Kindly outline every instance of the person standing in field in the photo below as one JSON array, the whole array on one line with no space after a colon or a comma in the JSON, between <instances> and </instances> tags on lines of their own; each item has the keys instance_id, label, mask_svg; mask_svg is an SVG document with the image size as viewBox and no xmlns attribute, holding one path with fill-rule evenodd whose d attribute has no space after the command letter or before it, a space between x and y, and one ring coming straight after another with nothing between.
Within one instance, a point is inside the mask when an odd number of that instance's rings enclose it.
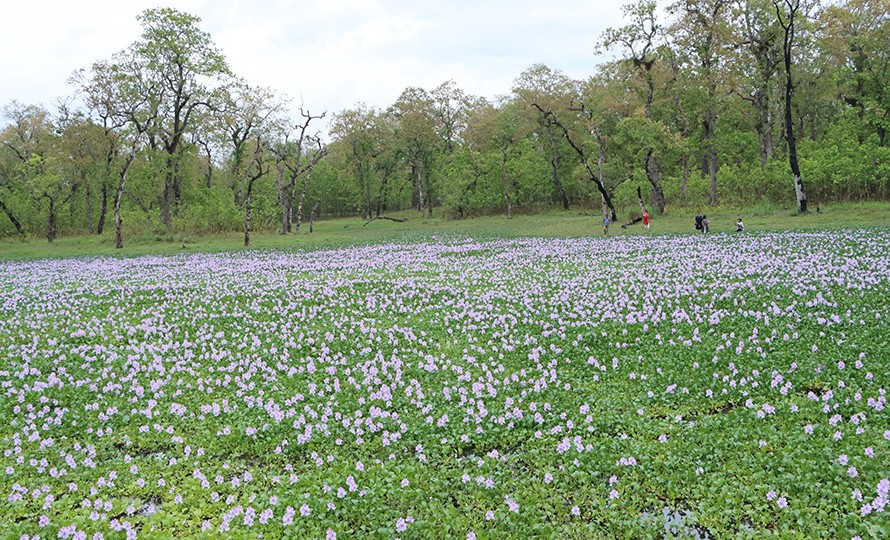
<instances>
[{"instance_id":1,"label":"person standing in field","mask_svg":"<svg viewBox=\"0 0 890 540\"><path fill-rule=\"evenodd\" d=\"M603 220L603 233L604 235L608 235L608 231L610 223L610 216L607 214L605 214Z\"/></svg>"},{"instance_id":2,"label":"person standing in field","mask_svg":"<svg viewBox=\"0 0 890 540\"><path fill-rule=\"evenodd\" d=\"M703 233L707 234L709 231L710 220L708 219L706 215L704 215L702 221L702 229Z\"/></svg>"},{"instance_id":3,"label":"person standing in field","mask_svg":"<svg viewBox=\"0 0 890 540\"><path fill-rule=\"evenodd\" d=\"M744 232L744 228L745 228L742 218L738 218L737 222L736 223L736 232Z\"/></svg>"},{"instance_id":4,"label":"person standing in field","mask_svg":"<svg viewBox=\"0 0 890 540\"><path fill-rule=\"evenodd\" d=\"M648 210L645 210L643 214L643 225L645 229L649 229L650 227L650 216Z\"/></svg>"}]
</instances>

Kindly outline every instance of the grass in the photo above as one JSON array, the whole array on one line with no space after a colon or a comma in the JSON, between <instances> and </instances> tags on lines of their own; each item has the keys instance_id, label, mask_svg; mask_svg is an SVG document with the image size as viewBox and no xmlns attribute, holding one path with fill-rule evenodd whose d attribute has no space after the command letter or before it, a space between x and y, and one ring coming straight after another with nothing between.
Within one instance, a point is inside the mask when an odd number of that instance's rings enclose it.
<instances>
[{"instance_id":1,"label":"grass","mask_svg":"<svg viewBox=\"0 0 890 540\"><path fill-rule=\"evenodd\" d=\"M88 256L120 256L167 255L185 252L219 252L249 249L308 249L407 240L445 234L453 234L477 237L579 237L603 234L598 210L574 209L535 214L520 214L509 220L500 215L458 220L439 217L421 219L414 210L396 213L392 217L408 218L402 223L378 219L368 224L359 218L342 218L317 221L314 232L310 234L306 225L299 235L281 235L273 231L258 231L253 233L250 248L243 248L243 231L193 236L175 233L165 236L125 232L125 248L115 250L113 232L107 232L102 236L78 236L62 237L50 243L39 237L25 239L7 238L0 240L0 260L26 260ZM693 221L697 213L709 214L712 234L734 232L736 219L742 217L748 232L815 229L890 227L890 204L881 202L840 203L821 207L819 211L801 215L795 211L763 204L743 209L722 208L690 209L669 209L663 216L653 216L651 230L644 230L640 223L621 229L622 219L610 227L609 236L679 234L694 234Z\"/></svg>"}]
</instances>

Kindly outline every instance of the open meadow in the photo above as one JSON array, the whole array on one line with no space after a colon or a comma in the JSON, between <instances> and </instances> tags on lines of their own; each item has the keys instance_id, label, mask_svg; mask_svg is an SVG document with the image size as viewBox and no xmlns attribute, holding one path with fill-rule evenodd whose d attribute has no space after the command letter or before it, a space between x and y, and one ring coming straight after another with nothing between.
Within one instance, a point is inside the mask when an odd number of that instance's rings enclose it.
<instances>
[{"instance_id":1,"label":"open meadow","mask_svg":"<svg viewBox=\"0 0 890 540\"><path fill-rule=\"evenodd\" d=\"M614 237L475 238L455 232L410 240L299 249L0 262L0 490L0 536L26 539L237 538L874 538L890 538L890 423L886 394L890 379L890 228L699 235L629 235Z\"/></svg>"}]
</instances>

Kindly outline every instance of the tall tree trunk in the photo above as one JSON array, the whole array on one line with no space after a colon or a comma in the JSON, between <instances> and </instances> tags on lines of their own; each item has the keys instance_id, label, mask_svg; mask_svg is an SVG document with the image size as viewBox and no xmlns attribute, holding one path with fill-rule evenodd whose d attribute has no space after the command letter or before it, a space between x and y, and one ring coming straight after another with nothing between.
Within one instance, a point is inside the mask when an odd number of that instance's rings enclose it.
<instances>
[{"instance_id":1,"label":"tall tree trunk","mask_svg":"<svg viewBox=\"0 0 890 540\"><path fill-rule=\"evenodd\" d=\"M161 223L168 229L170 228L171 220L171 210L174 196L173 189L173 179L172 164L168 162L167 170L165 174L164 190L161 205ZM169 162L172 158L168 158Z\"/></svg>"},{"instance_id":2,"label":"tall tree trunk","mask_svg":"<svg viewBox=\"0 0 890 540\"><path fill-rule=\"evenodd\" d=\"M784 30L784 40L783 47L785 71L786 76L784 118L789 155L789 164L792 172L799 213L806 213L808 209L807 200L798 163L796 141L794 134L792 112L793 82L791 69L792 63L792 50L794 37L796 12L799 8L799 0L783 0L790 10L787 24L782 16L777 0L773 0L781 24Z\"/></svg>"},{"instance_id":3,"label":"tall tree trunk","mask_svg":"<svg viewBox=\"0 0 890 540\"><path fill-rule=\"evenodd\" d=\"M288 234L292 232L293 201L290 197L288 191L285 196L283 221L284 227L284 234Z\"/></svg>"},{"instance_id":4,"label":"tall tree trunk","mask_svg":"<svg viewBox=\"0 0 890 540\"><path fill-rule=\"evenodd\" d=\"M709 149L708 162L708 169L710 184L710 201L711 205L718 205L717 184L717 179L718 163L716 149L712 147Z\"/></svg>"},{"instance_id":5,"label":"tall tree trunk","mask_svg":"<svg viewBox=\"0 0 890 540\"><path fill-rule=\"evenodd\" d=\"M283 159L276 155L276 167L277 171L276 180L276 185L278 196L278 202L281 208L281 225L280 234L287 234L289 225L288 220L289 213L287 209L286 199L287 199L285 186L283 182L285 166Z\"/></svg>"},{"instance_id":6,"label":"tall tree trunk","mask_svg":"<svg viewBox=\"0 0 890 540\"><path fill-rule=\"evenodd\" d=\"M753 102L757 111L757 118L756 127L758 134L760 150L761 171L765 172L769 160L774 154L774 145L772 137L772 128L770 120L769 102L767 94L769 90L764 88L756 91Z\"/></svg>"},{"instance_id":7,"label":"tall tree trunk","mask_svg":"<svg viewBox=\"0 0 890 540\"><path fill-rule=\"evenodd\" d=\"M433 209L434 207L432 197L431 183L427 179L427 190L425 191L426 195L426 199L427 217L432 219L433 215Z\"/></svg>"},{"instance_id":8,"label":"tall tree trunk","mask_svg":"<svg viewBox=\"0 0 890 540\"><path fill-rule=\"evenodd\" d=\"M107 214L108 200L108 185L103 181L101 190L100 209L100 213L96 233L100 237L104 232L104 228Z\"/></svg>"},{"instance_id":9,"label":"tall tree trunk","mask_svg":"<svg viewBox=\"0 0 890 540\"><path fill-rule=\"evenodd\" d=\"M247 191L245 199L245 227L244 246L247 247L250 245L250 237L252 221L252 194L253 182L252 180L248 182Z\"/></svg>"},{"instance_id":10,"label":"tall tree trunk","mask_svg":"<svg viewBox=\"0 0 890 540\"><path fill-rule=\"evenodd\" d=\"M76 192L78 191L80 184L76 183L71 185L70 191L68 195L65 199L65 202L70 201L75 198ZM73 225L76 221L76 207L73 203L68 205L69 213L69 222Z\"/></svg>"},{"instance_id":11,"label":"tall tree trunk","mask_svg":"<svg viewBox=\"0 0 890 540\"><path fill-rule=\"evenodd\" d=\"M90 183L84 179L85 191L84 201L86 230L88 234L92 231L93 208L92 205L91 196L92 196Z\"/></svg>"},{"instance_id":12,"label":"tall tree trunk","mask_svg":"<svg viewBox=\"0 0 890 540\"><path fill-rule=\"evenodd\" d=\"M506 215L507 219L512 219L513 213L511 198L510 181L507 166L508 155L506 150L502 149L502 156L501 169L504 194L506 206Z\"/></svg>"},{"instance_id":13,"label":"tall tree trunk","mask_svg":"<svg viewBox=\"0 0 890 540\"><path fill-rule=\"evenodd\" d=\"M46 236L49 242L52 242L56 237L57 228L56 226L56 222L55 199L51 197L47 196L46 197L49 203L49 211Z\"/></svg>"},{"instance_id":14,"label":"tall tree trunk","mask_svg":"<svg viewBox=\"0 0 890 540\"><path fill-rule=\"evenodd\" d=\"M564 210L569 210L569 202L563 186L559 177L559 158L558 147L556 135L552 133L552 124L548 123L548 133L550 141L550 163L551 167L552 181L562 204Z\"/></svg>"},{"instance_id":15,"label":"tall tree trunk","mask_svg":"<svg viewBox=\"0 0 890 540\"><path fill-rule=\"evenodd\" d=\"M381 173L381 180L380 187L378 191L377 199L376 204L376 216L380 217L381 213L386 211L387 204L386 201L386 189L389 175L388 171L383 170Z\"/></svg>"},{"instance_id":16,"label":"tall tree trunk","mask_svg":"<svg viewBox=\"0 0 890 540\"><path fill-rule=\"evenodd\" d=\"M660 215L664 213L665 201L663 190L660 184L659 172L657 160L654 156L654 148L649 147L643 162L647 177L651 185L651 196L652 204L656 212ZM652 106L654 99L654 80L651 71L655 60L645 61L640 60L640 64L645 70L645 78L647 85L647 90L645 106L645 117L649 122L652 118ZM643 207L641 198L640 202L641 208L641 216Z\"/></svg>"},{"instance_id":17,"label":"tall tree trunk","mask_svg":"<svg viewBox=\"0 0 890 540\"><path fill-rule=\"evenodd\" d=\"M681 191L681 202L685 205L687 201L687 196L688 182L690 170L689 163L690 157L688 153L684 153L682 157L682 164L683 172L682 170Z\"/></svg>"},{"instance_id":18,"label":"tall tree trunk","mask_svg":"<svg viewBox=\"0 0 890 540\"><path fill-rule=\"evenodd\" d=\"M10 221L14 226L16 230L19 237L24 237L24 230L22 224L1 199L0 201L0 208L7 216Z\"/></svg>"},{"instance_id":19,"label":"tall tree trunk","mask_svg":"<svg viewBox=\"0 0 890 540\"><path fill-rule=\"evenodd\" d=\"M314 223L316 219L317 213L319 207L320 201L316 201L314 205L311 210L310 217L309 232L312 233L314 229Z\"/></svg>"},{"instance_id":20,"label":"tall tree trunk","mask_svg":"<svg viewBox=\"0 0 890 540\"><path fill-rule=\"evenodd\" d=\"M206 141L202 141L202 145L205 151L207 159L207 170L205 173L205 184L207 189L212 189L213 171L213 165L212 154L210 146Z\"/></svg>"},{"instance_id":21,"label":"tall tree trunk","mask_svg":"<svg viewBox=\"0 0 890 540\"><path fill-rule=\"evenodd\" d=\"M287 204L289 213L288 222L288 233L293 232L293 227L296 217L296 193L297 177L298 173L292 173L290 182L287 191L288 202Z\"/></svg>"},{"instance_id":22,"label":"tall tree trunk","mask_svg":"<svg viewBox=\"0 0 890 540\"><path fill-rule=\"evenodd\" d=\"M173 205L174 213L178 208L181 201L182 193L182 180L180 172L180 160L178 155L174 162L174 173L172 186L173 188Z\"/></svg>"},{"instance_id":23,"label":"tall tree trunk","mask_svg":"<svg viewBox=\"0 0 890 540\"><path fill-rule=\"evenodd\" d=\"M660 185L659 174L657 162L653 155L653 149L649 148L644 163L648 179L651 185L651 199L653 207L659 215L664 214L665 205L665 201L663 189Z\"/></svg>"},{"instance_id":24,"label":"tall tree trunk","mask_svg":"<svg viewBox=\"0 0 890 540\"><path fill-rule=\"evenodd\" d=\"M296 234L299 234L300 229L303 218L303 210L306 196L308 189L311 173L306 171L304 178L297 207L296 214L295 225L294 229Z\"/></svg>"},{"instance_id":25,"label":"tall tree trunk","mask_svg":"<svg viewBox=\"0 0 890 540\"><path fill-rule=\"evenodd\" d=\"M717 185L716 179L717 173L717 154L715 140L716 111L713 109L713 105L709 104L705 120L705 136L706 146L705 165L709 179L710 187L710 192L709 197L711 206L718 204Z\"/></svg>"},{"instance_id":26,"label":"tall tree trunk","mask_svg":"<svg viewBox=\"0 0 890 540\"><path fill-rule=\"evenodd\" d=\"M123 249L122 225L122 221L120 213L120 208L125 184L130 167L135 159L136 155L134 150L128 157L121 171L117 188L115 194L113 208L115 223L115 227L116 249Z\"/></svg>"},{"instance_id":27,"label":"tall tree trunk","mask_svg":"<svg viewBox=\"0 0 890 540\"><path fill-rule=\"evenodd\" d=\"M420 167L416 165L413 165L414 176L418 191L418 202L421 218L423 218L425 209L424 206L425 199L423 189Z\"/></svg>"}]
</instances>

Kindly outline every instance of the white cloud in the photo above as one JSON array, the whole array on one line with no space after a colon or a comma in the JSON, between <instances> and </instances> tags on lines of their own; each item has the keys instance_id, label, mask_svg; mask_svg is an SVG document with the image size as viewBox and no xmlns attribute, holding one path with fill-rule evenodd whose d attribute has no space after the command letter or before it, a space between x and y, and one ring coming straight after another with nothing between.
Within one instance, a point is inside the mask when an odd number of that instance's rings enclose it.
<instances>
[{"instance_id":1,"label":"white cloud","mask_svg":"<svg viewBox=\"0 0 890 540\"><path fill-rule=\"evenodd\" d=\"M523 0L456 1L362 0L295 1L189 0L176 2L176 8L201 17L201 28L208 31L226 56L234 72L256 85L268 86L302 101L312 110L335 112L359 102L386 108L408 85L432 88L451 78L467 92L492 98L509 92L513 79L533 63L543 63L581 79L596 70L595 40L606 27L622 25L618 5L602 0L544 2ZM140 28L135 15L157 3L141 1L83 0L79 2L15 2L4 10L0 30L0 105L12 100L49 105L58 97L72 93L65 82L75 69L88 67L95 60L107 58L139 37Z\"/></svg>"}]
</instances>

